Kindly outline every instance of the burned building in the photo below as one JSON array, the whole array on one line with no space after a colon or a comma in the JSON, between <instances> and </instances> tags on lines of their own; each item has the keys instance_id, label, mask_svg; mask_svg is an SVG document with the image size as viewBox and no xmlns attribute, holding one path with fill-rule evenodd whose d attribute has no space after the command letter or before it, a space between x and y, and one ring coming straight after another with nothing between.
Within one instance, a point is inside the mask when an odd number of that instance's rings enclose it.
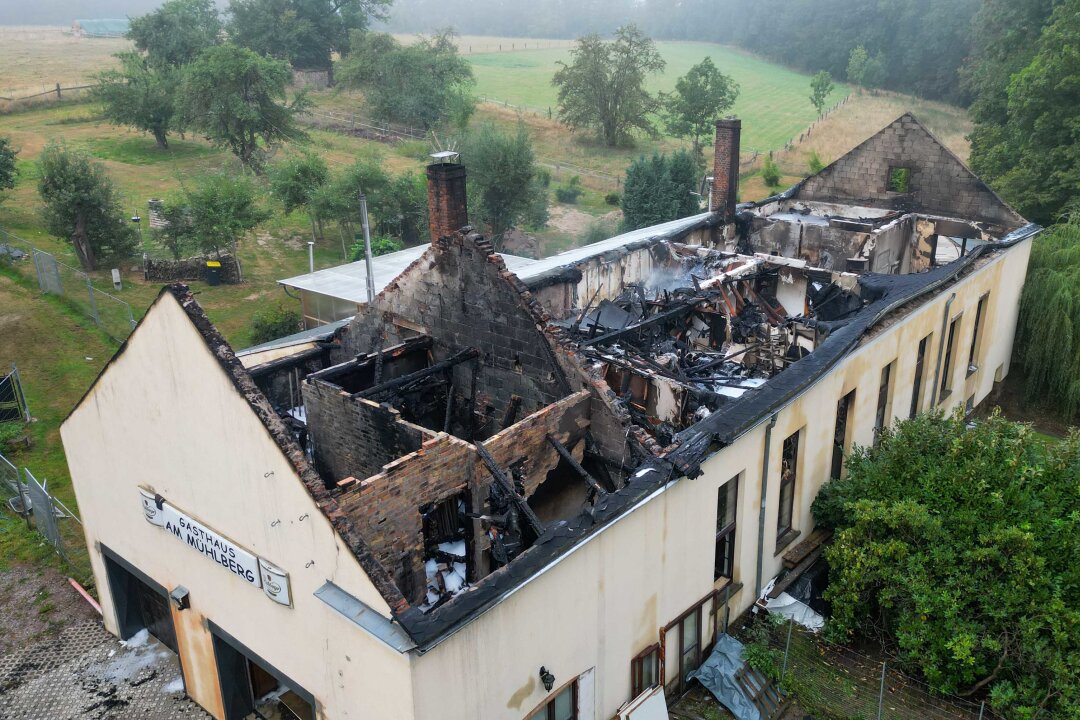
<instances>
[{"instance_id":1,"label":"burned building","mask_svg":"<svg viewBox=\"0 0 1080 720\"><path fill-rule=\"evenodd\" d=\"M427 168L434 239L350 318L235 354L183 286L168 288L62 428L108 627L122 637L147 626L179 653L188 693L217 718L241 718L267 697L278 698L303 718L608 718L644 692L680 692L724 620L751 607L814 531L810 504L821 484L840 473L851 444L870 444L883 425L919 412L975 406L1006 374L1031 238L1040 230L1017 216L911 116L904 116L817 175L762 203L736 204L739 121L718 122L712 212L633 232L542 260L507 259L468 225L463 166L440 161Z\"/></svg>"}]
</instances>

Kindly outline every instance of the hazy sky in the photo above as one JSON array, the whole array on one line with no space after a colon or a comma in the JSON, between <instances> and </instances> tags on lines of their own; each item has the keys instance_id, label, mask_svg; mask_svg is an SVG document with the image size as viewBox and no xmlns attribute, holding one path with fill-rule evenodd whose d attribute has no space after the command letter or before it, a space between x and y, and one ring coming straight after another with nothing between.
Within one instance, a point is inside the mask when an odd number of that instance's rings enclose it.
<instances>
[{"instance_id":1,"label":"hazy sky","mask_svg":"<svg viewBox=\"0 0 1080 720\"><path fill-rule=\"evenodd\" d=\"M75 18L115 18L140 15L160 5L161 0L35 0L31 3L20 0L0 0L0 25L70 25Z\"/></svg>"}]
</instances>

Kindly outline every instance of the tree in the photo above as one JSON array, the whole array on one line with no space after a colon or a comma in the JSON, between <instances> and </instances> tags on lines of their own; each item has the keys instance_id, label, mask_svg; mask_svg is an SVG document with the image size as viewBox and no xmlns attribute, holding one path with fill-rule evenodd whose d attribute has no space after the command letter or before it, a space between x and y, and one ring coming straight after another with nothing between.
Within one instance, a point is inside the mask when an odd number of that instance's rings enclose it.
<instances>
[{"instance_id":1,"label":"tree","mask_svg":"<svg viewBox=\"0 0 1080 720\"><path fill-rule=\"evenodd\" d=\"M808 167L811 175L817 174L823 170L825 165L816 150L811 150L808 160Z\"/></svg>"},{"instance_id":2,"label":"tree","mask_svg":"<svg viewBox=\"0 0 1080 720\"><path fill-rule=\"evenodd\" d=\"M354 33L354 51L339 64L338 78L343 86L363 89L370 113L377 119L428 129L447 121L464 128L476 105L471 93L474 82L471 66L459 55L452 31L444 31L430 37L423 37L411 45L402 46L388 35L376 33Z\"/></svg>"},{"instance_id":3,"label":"tree","mask_svg":"<svg viewBox=\"0 0 1080 720\"><path fill-rule=\"evenodd\" d=\"M168 133L174 129L175 96L179 83L178 70L169 66L153 66L148 58L133 52L127 52L116 55L121 67L104 71L97 76L98 84L92 90L92 97L101 104L105 117L114 124L132 127L152 134L159 148L168 149Z\"/></svg>"},{"instance_id":4,"label":"tree","mask_svg":"<svg viewBox=\"0 0 1080 720\"><path fill-rule=\"evenodd\" d=\"M367 29L370 19L384 19L391 0L229 0L230 21L229 28L231 40L262 55L287 61L296 68L332 70L331 59L334 52L344 56L350 52L350 31Z\"/></svg>"},{"instance_id":5,"label":"tree","mask_svg":"<svg viewBox=\"0 0 1080 720\"><path fill-rule=\"evenodd\" d=\"M1063 0L1053 13L1050 24L1043 30L1031 62L1012 77L1007 90L1007 113L1004 123L986 122L977 127L973 135L972 163L976 170L996 188L1026 217L1044 224L1055 222L1062 211L1080 197L1080 87L1076 80L1080 75L1080 0Z\"/></svg>"},{"instance_id":6,"label":"tree","mask_svg":"<svg viewBox=\"0 0 1080 720\"><path fill-rule=\"evenodd\" d=\"M159 237L177 259L184 249L196 249L204 253L213 252L220 256L223 248L234 248L238 239L270 217L270 213L258 203L258 190L249 177L220 172L202 176L165 201L162 213L169 223L169 231Z\"/></svg>"},{"instance_id":7,"label":"tree","mask_svg":"<svg viewBox=\"0 0 1080 720\"><path fill-rule=\"evenodd\" d=\"M930 414L882 430L877 448L854 448L847 462L848 476L825 485L811 507L819 525L835 529L833 544L824 552L830 568L826 599L833 607L825 635L838 642L857 637L889 647L901 666L919 673L937 691L970 696L988 693L989 704L1002 718L1073 718L1080 707L1080 634L1080 609L1074 599L1080 576L1073 552L1080 529L1080 434L1047 446L1028 427L993 416L970 426L959 412L951 417Z\"/></svg>"},{"instance_id":8,"label":"tree","mask_svg":"<svg viewBox=\"0 0 1080 720\"><path fill-rule=\"evenodd\" d=\"M312 231L312 239L316 240L316 215L311 210L312 200L320 188L329 181L329 172L325 162L317 155L306 154L288 158L271 169L271 190L274 195L283 205L286 213L291 213L298 209L307 209Z\"/></svg>"},{"instance_id":9,"label":"tree","mask_svg":"<svg viewBox=\"0 0 1080 720\"><path fill-rule=\"evenodd\" d=\"M131 256L137 246L137 233L127 220L120 197L102 164L93 161L84 153L68 149L60 144L51 141L43 150L38 161L39 180L38 191L44 203L42 213L48 231L53 235L71 242L83 270L96 270L99 262L125 259Z\"/></svg>"},{"instance_id":10,"label":"tree","mask_svg":"<svg viewBox=\"0 0 1080 720\"><path fill-rule=\"evenodd\" d=\"M781 171L771 156L767 156L762 171L762 178L766 185L771 190L775 189L780 186L782 178Z\"/></svg>"},{"instance_id":11,"label":"tree","mask_svg":"<svg viewBox=\"0 0 1080 720\"><path fill-rule=\"evenodd\" d=\"M707 138L714 126L716 120L733 106L739 94L739 86L731 77L723 73L716 67L711 58L707 57L676 81L675 91L667 101L667 129L672 135L691 139L694 155L699 155L704 144L702 138Z\"/></svg>"},{"instance_id":12,"label":"tree","mask_svg":"<svg viewBox=\"0 0 1080 720\"><path fill-rule=\"evenodd\" d=\"M810 100L817 112L819 117L823 114L826 101L834 88L834 84L831 76L829 72L823 70L814 75L811 79L811 91Z\"/></svg>"},{"instance_id":13,"label":"tree","mask_svg":"<svg viewBox=\"0 0 1080 720\"><path fill-rule=\"evenodd\" d=\"M588 128L596 130L606 145L611 147L630 141L635 130L655 136L656 130L650 116L662 108L662 98L647 92L644 85L648 76L661 72L666 64L652 40L645 36L632 24L617 29L614 41L606 42L594 34L579 38L571 54L571 63L558 62L560 68L553 77L552 83L558 90L559 118L573 129Z\"/></svg>"},{"instance_id":14,"label":"tree","mask_svg":"<svg viewBox=\"0 0 1080 720\"><path fill-rule=\"evenodd\" d=\"M1080 417L1080 224L1069 222L1050 228L1034 241L1026 280L1021 299L1014 354L1025 378L1027 396L1045 403L1061 412L1068 423Z\"/></svg>"},{"instance_id":15,"label":"tree","mask_svg":"<svg viewBox=\"0 0 1080 720\"><path fill-rule=\"evenodd\" d=\"M16 179L18 175L18 169L16 160L18 152L11 145L10 138L6 137L0 136L0 193L5 190L9 190L14 188ZM2 201L4 195L0 194L0 201Z\"/></svg>"},{"instance_id":16,"label":"tree","mask_svg":"<svg viewBox=\"0 0 1080 720\"><path fill-rule=\"evenodd\" d=\"M519 122L516 132L503 132L490 123L484 123L467 137L462 147L462 156L470 169L469 181L467 188L470 195L469 207L472 218L488 227L495 246L499 247L506 231L525 222L538 198L546 206L547 192L536 172L535 158L529 133L524 124Z\"/></svg>"},{"instance_id":17,"label":"tree","mask_svg":"<svg viewBox=\"0 0 1080 720\"><path fill-rule=\"evenodd\" d=\"M851 50L847 67L847 78L849 82L861 87L865 87L865 78L866 66L870 58L869 54L864 46L859 45Z\"/></svg>"},{"instance_id":18,"label":"tree","mask_svg":"<svg viewBox=\"0 0 1080 720\"><path fill-rule=\"evenodd\" d=\"M640 157L627 169L622 202L626 230L633 230L692 215L700 211L700 206L693 193L697 186L697 157L688 152L681 150L669 155L654 153L650 158Z\"/></svg>"},{"instance_id":19,"label":"tree","mask_svg":"<svg viewBox=\"0 0 1080 720\"><path fill-rule=\"evenodd\" d=\"M134 43L137 50L145 54L149 65L154 69L177 68L191 63L204 50L218 43L222 28L221 20L213 0L168 0L153 12L131 19L128 36Z\"/></svg>"},{"instance_id":20,"label":"tree","mask_svg":"<svg viewBox=\"0 0 1080 720\"><path fill-rule=\"evenodd\" d=\"M305 134L296 126L295 117L311 105L303 93L298 94L290 104L287 99L286 88L291 80L290 71L284 63L259 56L250 50L232 45L219 45L205 50L185 71L180 91L180 107L185 124L201 132L216 145L227 148L249 169L257 173L262 173L267 150L279 143L306 138Z\"/></svg>"}]
</instances>

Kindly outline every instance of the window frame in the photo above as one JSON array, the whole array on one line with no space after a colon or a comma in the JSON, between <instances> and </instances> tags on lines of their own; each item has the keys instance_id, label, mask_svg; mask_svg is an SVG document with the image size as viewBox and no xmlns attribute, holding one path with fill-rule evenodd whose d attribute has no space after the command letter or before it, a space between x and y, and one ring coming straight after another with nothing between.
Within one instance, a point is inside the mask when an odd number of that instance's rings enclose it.
<instances>
[{"instance_id":1,"label":"window frame","mask_svg":"<svg viewBox=\"0 0 1080 720\"><path fill-rule=\"evenodd\" d=\"M896 360L894 359L882 368L879 384L874 429L874 446L878 444L881 431L884 429L890 417L892 389Z\"/></svg>"},{"instance_id":2,"label":"window frame","mask_svg":"<svg viewBox=\"0 0 1080 720\"><path fill-rule=\"evenodd\" d=\"M890 165L886 177L885 188L887 193L906 194L911 193L911 180L913 173L912 168L908 166L898 165ZM900 172L904 173L903 178L903 189L894 189L894 178Z\"/></svg>"},{"instance_id":3,"label":"window frame","mask_svg":"<svg viewBox=\"0 0 1080 720\"><path fill-rule=\"evenodd\" d=\"M844 467L844 456L847 452L850 435L850 416L854 408L857 395L857 388L854 388L841 396L837 403L836 419L834 423L833 442L833 450L830 471L830 479L838 479L842 476ZM841 428L841 410L843 410L843 425ZM837 439L842 431L842 436L838 444Z\"/></svg>"},{"instance_id":4,"label":"window frame","mask_svg":"<svg viewBox=\"0 0 1080 720\"><path fill-rule=\"evenodd\" d=\"M723 579L734 581L734 573L736 538L738 519L739 484L742 473L735 476L719 487L717 493L717 507L716 530L714 538L714 583ZM721 499L731 503L731 521L721 525L720 509ZM721 543L725 543L723 554L724 565L728 568L729 574L722 574L720 568Z\"/></svg>"},{"instance_id":5,"label":"window frame","mask_svg":"<svg viewBox=\"0 0 1080 720\"><path fill-rule=\"evenodd\" d=\"M967 366L966 375L969 377L979 369L978 357L981 349L980 344L982 332L982 327L985 321L986 311L988 304L989 296L989 292L982 295L979 299L977 304Z\"/></svg>"},{"instance_id":6,"label":"window frame","mask_svg":"<svg viewBox=\"0 0 1080 720\"><path fill-rule=\"evenodd\" d=\"M579 720L580 716L579 707L579 685L580 675L570 681L548 695L544 702L535 708L526 716L526 720L558 720L555 716L555 700L569 689L571 693L571 704L572 714L567 720ZM543 711L543 716L539 715Z\"/></svg>"},{"instance_id":7,"label":"window frame","mask_svg":"<svg viewBox=\"0 0 1080 720\"><path fill-rule=\"evenodd\" d=\"M776 532L777 548L781 547L783 539L795 533L793 524L794 516L795 492L797 486L802 428L787 437L783 442L781 449L781 463ZM793 451L791 455L790 476L785 476L784 469L784 458L787 453L788 444L794 439ZM786 490L789 494L786 512L784 498Z\"/></svg>"},{"instance_id":8,"label":"window frame","mask_svg":"<svg viewBox=\"0 0 1080 720\"><path fill-rule=\"evenodd\" d=\"M920 342L918 346L913 382L912 396L909 413L909 419L913 419L919 412L921 408L921 395L924 389L925 363L927 349L931 344L933 333L931 332L924 337Z\"/></svg>"},{"instance_id":9,"label":"window frame","mask_svg":"<svg viewBox=\"0 0 1080 720\"><path fill-rule=\"evenodd\" d=\"M660 643L654 643L646 648L631 660L631 701L647 690L658 686L662 681L659 675L660 667L659 659ZM648 685L644 685L644 666L651 659L653 682Z\"/></svg>"},{"instance_id":10,"label":"window frame","mask_svg":"<svg viewBox=\"0 0 1080 720\"><path fill-rule=\"evenodd\" d=\"M953 365L960 324L963 318L963 312L954 318L950 323L945 345L942 366L942 374L940 381L938 403L943 403L952 393L952 381Z\"/></svg>"}]
</instances>

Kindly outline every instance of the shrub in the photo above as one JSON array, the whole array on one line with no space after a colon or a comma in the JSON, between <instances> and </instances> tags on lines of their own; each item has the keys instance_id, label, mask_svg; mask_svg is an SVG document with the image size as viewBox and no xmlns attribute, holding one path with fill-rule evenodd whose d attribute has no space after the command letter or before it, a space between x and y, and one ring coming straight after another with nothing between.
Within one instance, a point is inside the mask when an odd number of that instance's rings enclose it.
<instances>
[{"instance_id":1,"label":"shrub","mask_svg":"<svg viewBox=\"0 0 1080 720\"><path fill-rule=\"evenodd\" d=\"M779 169L772 157L766 159L764 167L762 171L762 177L767 187L771 189L779 187L781 180L781 174Z\"/></svg>"},{"instance_id":2,"label":"shrub","mask_svg":"<svg viewBox=\"0 0 1080 720\"><path fill-rule=\"evenodd\" d=\"M568 183L555 189L556 199L560 202L568 204L575 204L582 194L584 194L584 190L580 186L581 182L580 177L575 175L569 179Z\"/></svg>"},{"instance_id":3,"label":"shrub","mask_svg":"<svg viewBox=\"0 0 1080 720\"><path fill-rule=\"evenodd\" d=\"M808 162L809 170L811 174L816 174L825 168L824 164L815 150L812 150L809 157Z\"/></svg>"},{"instance_id":4,"label":"shrub","mask_svg":"<svg viewBox=\"0 0 1080 720\"><path fill-rule=\"evenodd\" d=\"M534 169L534 178L539 182L542 187L546 188L550 187L552 178L551 172L547 168L536 166Z\"/></svg>"},{"instance_id":5,"label":"shrub","mask_svg":"<svg viewBox=\"0 0 1080 720\"><path fill-rule=\"evenodd\" d=\"M251 322L250 341L253 346L264 343L298 332L301 328L301 318L298 312L278 304L277 306L256 313L253 317Z\"/></svg>"},{"instance_id":6,"label":"shrub","mask_svg":"<svg viewBox=\"0 0 1080 720\"><path fill-rule=\"evenodd\" d=\"M582 237L582 244L587 245L602 241L613 237L617 231L615 224L604 220L599 219L590 223L587 227Z\"/></svg>"},{"instance_id":7,"label":"shrub","mask_svg":"<svg viewBox=\"0 0 1080 720\"><path fill-rule=\"evenodd\" d=\"M372 257L376 257L401 250L404 247L401 241L389 236L373 236L371 239ZM355 261L362 260L365 256L365 249L363 239L354 243L350 249L350 260Z\"/></svg>"},{"instance_id":8,"label":"shrub","mask_svg":"<svg viewBox=\"0 0 1080 720\"><path fill-rule=\"evenodd\" d=\"M606 204L612 206L619 206L621 202L621 195L617 192L612 191L606 194L604 199Z\"/></svg>"}]
</instances>

